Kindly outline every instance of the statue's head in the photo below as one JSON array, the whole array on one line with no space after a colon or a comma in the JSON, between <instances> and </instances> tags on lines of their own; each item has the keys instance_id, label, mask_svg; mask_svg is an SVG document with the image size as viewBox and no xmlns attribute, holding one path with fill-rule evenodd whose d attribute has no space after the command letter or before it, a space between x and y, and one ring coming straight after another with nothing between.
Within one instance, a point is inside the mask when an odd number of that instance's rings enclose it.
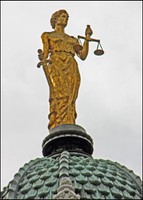
<instances>
[{"instance_id":1,"label":"statue's head","mask_svg":"<svg viewBox=\"0 0 143 200\"><path fill-rule=\"evenodd\" d=\"M51 25L54 30L55 26L58 16L59 18L63 13L67 15L67 19L69 16L66 10L62 9L63 10L56 11L56 12L52 14L50 21Z\"/></svg>"}]
</instances>

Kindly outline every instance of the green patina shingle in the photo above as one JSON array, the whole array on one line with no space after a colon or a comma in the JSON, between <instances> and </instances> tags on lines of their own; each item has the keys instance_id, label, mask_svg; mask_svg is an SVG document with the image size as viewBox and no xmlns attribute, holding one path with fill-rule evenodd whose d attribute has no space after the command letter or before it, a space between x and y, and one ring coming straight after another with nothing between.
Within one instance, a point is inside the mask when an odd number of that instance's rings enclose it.
<instances>
[{"instance_id":1,"label":"green patina shingle","mask_svg":"<svg viewBox=\"0 0 143 200\"><path fill-rule=\"evenodd\" d=\"M80 199L141 199L141 181L139 177L135 175L132 171L123 166L118 163L108 160L98 159L94 159L90 157L78 155L73 155L70 152L69 157L63 156L62 161L60 161L60 155L56 157L49 157L39 158L31 161L20 168L19 172L15 174L14 178L4 190L3 193L3 199L11 199L9 198L18 199L52 199L54 194L57 194L57 189L59 186L59 179L60 167L62 173L70 177L73 186L75 190L75 193L80 195ZM68 173L65 171L68 170Z\"/></svg>"}]
</instances>

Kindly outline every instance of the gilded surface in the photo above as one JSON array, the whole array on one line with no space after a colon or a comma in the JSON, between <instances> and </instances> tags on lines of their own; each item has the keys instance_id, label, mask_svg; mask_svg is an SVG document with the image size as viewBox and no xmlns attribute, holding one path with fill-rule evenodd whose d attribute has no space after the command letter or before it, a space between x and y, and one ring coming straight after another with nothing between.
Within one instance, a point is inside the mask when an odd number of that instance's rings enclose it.
<instances>
[{"instance_id":1,"label":"gilded surface","mask_svg":"<svg viewBox=\"0 0 143 200\"><path fill-rule=\"evenodd\" d=\"M83 45L79 44L78 39L72 36L67 35L64 30L67 24L68 20L68 13L64 10L59 10L52 15L51 20L51 24L54 31L50 32L45 32L41 35L43 46L43 50L39 50L39 58L41 62L38 64L42 65L48 82L50 94L49 102L50 104L49 125L48 126L49 129L53 128L58 125L63 124L75 124L75 120L77 115L76 112L75 104L78 94L80 83L80 74L78 69L78 65L74 57L76 55L83 60L87 58L88 52L88 40L92 32L90 26L88 25L85 31L85 40Z\"/></svg>"}]
</instances>

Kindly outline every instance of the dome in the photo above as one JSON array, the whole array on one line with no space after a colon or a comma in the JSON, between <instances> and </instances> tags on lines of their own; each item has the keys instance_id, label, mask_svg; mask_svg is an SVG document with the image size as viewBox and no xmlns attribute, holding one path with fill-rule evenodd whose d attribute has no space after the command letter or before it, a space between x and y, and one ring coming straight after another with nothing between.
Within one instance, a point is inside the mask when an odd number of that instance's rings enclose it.
<instances>
[{"instance_id":1,"label":"dome","mask_svg":"<svg viewBox=\"0 0 143 200\"><path fill-rule=\"evenodd\" d=\"M133 171L118 163L109 160L97 159L93 159L91 156L80 153L72 152L66 150L61 153L52 156L39 158L32 160L19 169L18 173L16 173L13 180L4 189L2 193L2 198L5 199L71 199L136 199L141 199L141 180L139 176L135 175Z\"/></svg>"}]
</instances>

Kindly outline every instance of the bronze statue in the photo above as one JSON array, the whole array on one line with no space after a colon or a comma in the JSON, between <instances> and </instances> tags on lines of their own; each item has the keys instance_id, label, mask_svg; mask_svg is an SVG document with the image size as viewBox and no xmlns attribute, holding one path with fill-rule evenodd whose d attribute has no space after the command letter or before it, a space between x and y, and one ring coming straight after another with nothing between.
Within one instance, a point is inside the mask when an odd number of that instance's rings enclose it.
<instances>
[{"instance_id":1,"label":"bronze statue","mask_svg":"<svg viewBox=\"0 0 143 200\"><path fill-rule=\"evenodd\" d=\"M53 14L50 21L52 28L55 30L51 32L45 32L41 35L43 46L43 50L39 49L39 58L40 62L37 64L39 68L42 64L49 86L50 96L49 100L50 106L49 123L48 127L49 129L53 128L58 125L65 124L75 124L75 120L77 116L75 104L78 94L80 83L80 74L78 69L78 65L75 59L75 54L84 61L88 54L89 45L90 37L92 34L92 30L88 24L85 33L85 37L78 36L85 39L85 40L82 46L76 37L70 36L65 33L65 28L67 25L69 15L66 10L59 10Z\"/></svg>"}]
</instances>

